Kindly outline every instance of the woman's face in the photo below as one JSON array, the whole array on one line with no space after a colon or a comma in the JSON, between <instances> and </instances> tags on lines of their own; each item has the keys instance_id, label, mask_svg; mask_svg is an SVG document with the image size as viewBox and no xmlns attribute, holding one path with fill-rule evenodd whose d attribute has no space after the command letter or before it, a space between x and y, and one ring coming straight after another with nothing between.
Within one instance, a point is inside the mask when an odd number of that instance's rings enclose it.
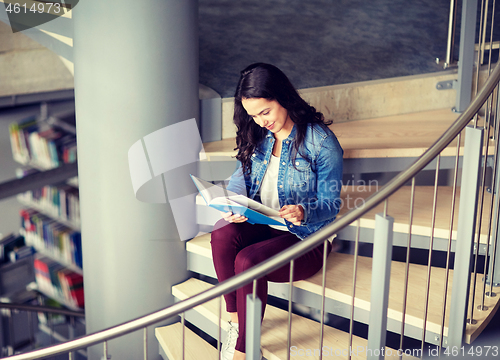
<instances>
[{"instance_id":1,"label":"woman's face","mask_svg":"<svg viewBox=\"0 0 500 360\"><path fill-rule=\"evenodd\" d=\"M279 104L279 102L275 100L270 100L262 98L242 98L242 104L248 115L252 117L253 119L259 126L264 127L270 131L281 139L286 138L290 133L293 127L293 121L289 118L287 110Z\"/></svg>"}]
</instances>

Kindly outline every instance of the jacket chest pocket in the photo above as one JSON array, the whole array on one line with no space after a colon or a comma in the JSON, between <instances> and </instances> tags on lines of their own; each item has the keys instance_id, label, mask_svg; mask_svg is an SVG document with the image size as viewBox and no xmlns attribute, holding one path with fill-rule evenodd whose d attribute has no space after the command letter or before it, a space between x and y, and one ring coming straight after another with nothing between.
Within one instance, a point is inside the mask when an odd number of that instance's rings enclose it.
<instances>
[{"instance_id":1,"label":"jacket chest pocket","mask_svg":"<svg viewBox=\"0 0 500 360\"><path fill-rule=\"evenodd\" d=\"M289 164L289 175L288 177L290 186L292 189L305 191L310 188L311 174L311 164L303 158L296 158L293 162Z\"/></svg>"},{"instance_id":2,"label":"jacket chest pocket","mask_svg":"<svg viewBox=\"0 0 500 360\"><path fill-rule=\"evenodd\" d=\"M261 169L264 164L265 166L265 154L261 152L256 150L252 155L250 158L251 159L252 167L252 173L257 174Z\"/></svg>"},{"instance_id":3,"label":"jacket chest pocket","mask_svg":"<svg viewBox=\"0 0 500 360\"><path fill-rule=\"evenodd\" d=\"M257 150L252 154L251 158L252 165L251 182L251 186L252 192L256 192L260 185L257 179L263 176L262 174L265 170L266 165L267 161L265 161L265 154Z\"/></svg>"}]
</instances>

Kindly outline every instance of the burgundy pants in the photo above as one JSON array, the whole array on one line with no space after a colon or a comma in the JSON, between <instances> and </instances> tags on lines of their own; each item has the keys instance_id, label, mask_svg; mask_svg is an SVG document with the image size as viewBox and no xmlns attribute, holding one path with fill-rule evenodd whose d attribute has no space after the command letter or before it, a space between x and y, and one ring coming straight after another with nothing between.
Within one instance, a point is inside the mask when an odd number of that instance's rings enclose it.
<instances>
[{"instance_id":1,"label":"burgundy pants","mask_svg":"<svg viewBox=\"0 0 500 360\"><path fill-rule=\"evenodd\" d=\"M222 219L217 222L211 235L211 242L214 265L219 282L223 281L246 270L288 248L301 240L290 232L273 229L266 225L250 224L246 222L242 223L229 223ZM253 283L249 283L236 291L224 295L226 302L226 311L231 312L237 312L239 324L239 335L235 349L245 353L246 300L247 294L251 294L253 290ZM312 276L322 268L324 244L323 244L294 260L294 281L303 280ZM267 299L268 287L267 282L288 282L290 278L290 266L288 264L266 275L257 281L257 295L262 303L262 316L263 318ZM332 247L329 243L327 252L330 253Z\"/></svg>"}]
</instances>

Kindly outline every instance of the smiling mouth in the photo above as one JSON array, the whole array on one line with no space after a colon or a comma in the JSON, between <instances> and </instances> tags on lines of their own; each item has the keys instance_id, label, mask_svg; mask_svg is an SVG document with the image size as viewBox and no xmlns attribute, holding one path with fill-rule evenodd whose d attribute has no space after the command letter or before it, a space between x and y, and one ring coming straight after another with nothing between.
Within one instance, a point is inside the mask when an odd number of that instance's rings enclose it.
<instances>
[{"instance_id":1,"label":"smiling mouth","mask_svg":"<svg viewBox=\"0 0 500 360\"><path fill-rule=\"evenodd\" d=\"M274 126L275 123L271 123L273 124L266 126L266 129L271 130Z\"/></svg>"}]
</instances>

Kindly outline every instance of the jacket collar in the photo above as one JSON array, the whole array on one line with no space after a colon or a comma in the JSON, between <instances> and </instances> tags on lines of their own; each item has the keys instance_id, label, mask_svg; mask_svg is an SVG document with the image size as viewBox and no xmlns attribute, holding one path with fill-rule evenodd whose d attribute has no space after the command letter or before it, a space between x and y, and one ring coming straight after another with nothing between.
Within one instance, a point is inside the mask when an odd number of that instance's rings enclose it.
<instances>
[{"instance_id":1,"label":"jacket collar","mask_svg":"<svg viewBox=\"0 0 500 360\"><path fill-rule=\"evenodd\" d=\"M295 123L292 128L291 133L289 135L285 140L293 140L295 136L296 132L296 128ZM269 129L266 135L266 138L274 138L274 136L273 134Z\"/></svg>"}]
</instances>

